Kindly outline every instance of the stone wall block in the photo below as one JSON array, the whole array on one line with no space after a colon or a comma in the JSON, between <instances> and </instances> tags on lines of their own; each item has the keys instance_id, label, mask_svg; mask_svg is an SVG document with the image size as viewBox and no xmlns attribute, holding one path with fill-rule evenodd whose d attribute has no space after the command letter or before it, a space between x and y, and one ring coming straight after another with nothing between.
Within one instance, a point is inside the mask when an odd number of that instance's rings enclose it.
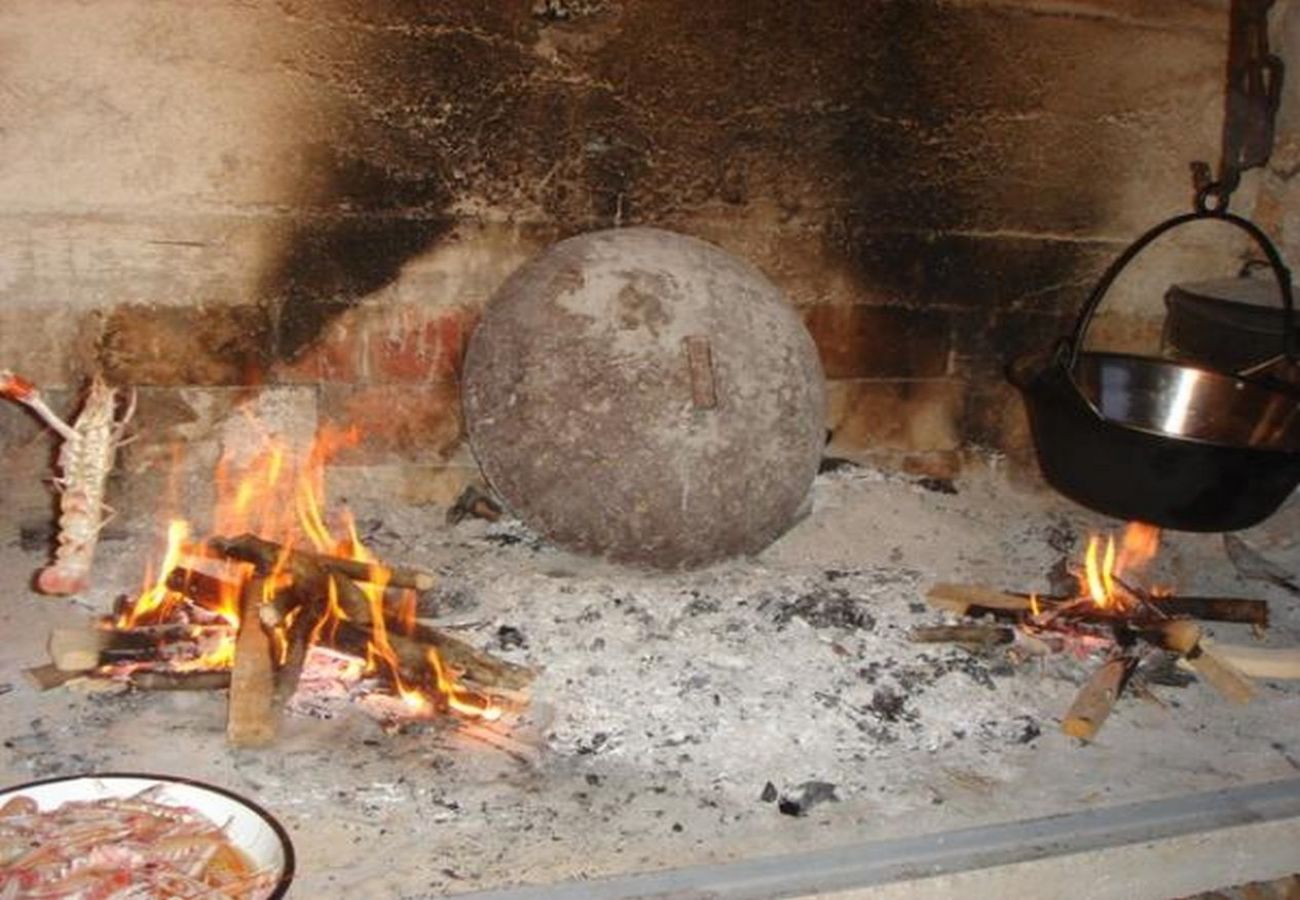
<instances>
[{"instance_id":1,"label":"stone wall block","mask_svg":"<svg viewBox=\"0 0 1300 900\"><path fill-rule=\"evenodd\" d=\"M947 372L950 343L950 323L947 315L941 310L918 310L896 307L820 304L803 310L804 320L819 350L826 378L930 378L944 376Z\"/></svg>"},{"instance_id":2,"label":"stone wall block","mask_svg":"<svg viewBox=\"0 0 1300 900\"><path fill-rule=\"evenodd\" d=\"M196 306L188 308L162 307L144 304L125 304L113 309L106 319L98 353L106 376L117 384L178 386L189 385L218 386L248 384L260 378L273 350L268 341L270 331L265 310L255 306Z\"/></svg>"}]
</instances>

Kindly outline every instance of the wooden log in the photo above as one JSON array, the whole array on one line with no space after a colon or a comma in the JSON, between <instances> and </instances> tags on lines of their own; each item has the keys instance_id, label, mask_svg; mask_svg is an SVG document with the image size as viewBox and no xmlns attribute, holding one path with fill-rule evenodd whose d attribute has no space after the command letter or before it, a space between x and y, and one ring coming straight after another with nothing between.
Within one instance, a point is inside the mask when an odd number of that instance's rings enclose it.
<instances>
[{"instance_id":1,"label":"wooden log","mask_svg":"<svg viewBox=\"0 0 1300 900\"><path fill-rule=\"evenodd\" d=\"M471 484L466 486L452 506L448 510L446 516L447 525L457 525L466 518L471 516L493 522L499 520L503 511L499 503L475 485Z\"/></svg>"},{"instance_id":2,"label":"wooden log","mask_svg":"<svg viewBox=\"0 0 1300 900\"><path fill-rule=\"evenodd\" d=\"M420 648L432 647L437 650L443 663L450 668L463 673L465 678L485 687L513 690L522 690L528 687L535 678L537 673L530 668L502 660L438 629L417 622L408 634L397 633L390 626L389 633L390 641L405 643L409 642Z\"/></svg>"},{"instance_id":3,"label":"wooden log","mask_svg":"<svg viewBox=\"0 0 1300 900\"><path fill-rule=\"evenodd\" d=\"M1123 617L1142 624L1160 620L1161 615L1173 618L1183 616L1210 621L1238 622L1267 628L1269 621L1269 609L1266 601L1252 599L1191 596L1177 596L1151 598L1144 594L1142 599L1154 609L1140 608L1132 614L1099 607L1086 601L1054 595L1034 595L1039 607L1044 612L1064 612L1073 618L1091 621L1104 621ZM979 586L945 583L936 583L927 593L927 600L931 606L960 615L972 616L991 615L997 618L1014 619L1031 610L1033 604L1030 595L1002 591Z\"/></svg>"},{"instance_id":4,"label":"wooden log","mask_svg":"<svg viewBox=\"0 0 1300 900\"><path fill-rule=\"evenodd\" d=\"M1086 741L1094 739L1109 715L1137 663L1135 657L1121 656L1109 660L1096 670L1077 695L1062 721L1062 731L1067 735Z\"/></svg>"},{"instance_id":5,"label":"wooden log","mask_svg":"<svg viewBox=\"0 0 1300 900\"><path fill-rule=\"evenodd\" d=\"M1250 624L1262 628L1269 627L1269 607L1267 601L1250 599L1188 596L1174 596L1166 598L1156 598L1148 601L1160 611L1171 616L1185 616L1202 620Z\"/></svg>"},{"instance_id":6,"label":"wooden log","mask_svg":"<svg viewBox=\"0 0 1300 900\"><path fill-rule=\"evenodd\" d=\"M273 703L275 690L271 641L262 624L258 612L264 587L264 578L254 576L246 582L241 592L240 623L231 675L226 735L228 743L236 748L251 748L268 746L274 741L278 730L278 718Z\"/></svg>"},{"instance_id":7,"label":"wooden log","mask_svg":"<svg viewBox=\"0 0 1300 900\"><path fill-rule=\"evenodd\" d=\"M1232 663L1220 655L1203 640L1203 633L1199 626L1187 620L1177 620L1163 624L1155 633L1154 642L1166 649L1179 653L1191 668L1223 697L1233 703L1242 704L1248 703L1254 697L1254 686L1246 676ZM1145 632L1143 636L1152 641L1152 632Z\"/></svg>"},{"instance_id":8,"label":"wooden log","mask_svg":"<svg viewBox=\"0 0 1300 900\"><path fill-rule=\"evenodd\" d=\"M226 670L164 671L143 669L129 673L125 682L134 689L144 691L194 691L227 689L231 686L232 673Z\"/></svg>"},{"instance_id":9,"label":"wooden log","mask_svg":"<svg viewBox=\"0 0 1300 900\"><path fill-rule=\"evenodd\" d=\"M326 611L325 597L317 595L299 604L292 619L283 630L283 638L286 644L284 656L276 673L275 700L277 707L281 707L291 699L298 686L309 649L311 636Z\"/></svg>"},{"instance_id":10,"label":"wooden log","mask_svg":"<svg viewBox=\"0 0 1300 900\"><path fill-rule=\"evenodd\" d=\"M159 661L175 656L178 644L193 648L209 631L225 631L225 626L211 628L196 625L166 624L123 629L100 627L69 628L65 627L51 629L48 637L47 648L53 664L62 671L87 671L113 663Z\"/></svg>"},{"instance_id":11,"label":"wooden log","mask_svg":"<svg viewBox=\"0 0 1300 900\"><path fill-rule=\"evenodd\" d=\"M101 653L109 644L114 634L110 629L92 628L55 628L50 631L47 641L47 651L53 664L58 670L68 672L83 672L99 667Z\"/></svg>"},{"instance_id":12,"label":"wooden log","mask_svg":"<svg viewBox=\"0 0 1300 900\"><path fill-rule=\"evenodd\" d=\"M58 669L52 662L44 665L25 669L23 673L29 682L40 690L45 691L61 686L70 681L84 676L83 672L71 672Z\"/></svg>"},{"instance_id":13,"label":"wooden log","mask_svg":"<svg viewBox=\"0 0 1300 900\"><path fill-rule=\"evenodd\" d=\"M225 607L225 598L237 594L239 586L220 578L194 569L183 567L175 567L168 573L165 582L167 588L188 598L197 606L212 611L222 611Z\"/></svg>"},{"instance_id":14,"label":"wooden log","mask_svg":"<svg viewBox=\"0 0 1300 900\"><path fill-rule=\"evenodd\" d=\"M926 599L931 606L951 612L957 615L974 615L973 608L993 612L1021 613L1030 610L1030 598L1026 595L1014 594L979 586L951 583L936 583L927 592Z\"/></svg>"},{"instance_id":15,"label":"wooden log","mask_svg":"<svg viewBox=\"0 0 1300 900\"><path fill-rule=\"evenodd\" d=\"M1009 627L993 625L969 624L945 626L920 626L913 629L909 637L915 643L956 643L980 646L993 646L1013 643L1015 639L1015 631Z\"/></svg>"},{"instance_id":16,"label":"wooden log","mask_svg":"<svg viewBox=\"0 0 1300 900\"><path fill-rule=\"evenodd\" d=\"M1300 648L1268 648L1225 644L1203 638L1201 644L1203 648L1234 667L1246 677L1270 680L1287 680L1300 679Z\"/></svg>"},{"instance_id":17,"label":"wooden log","mask_svg":"<svg viewBox=\"0 0 1300 900\"><path fill-rule=\"evenodd\" d=\"M309 561L312 565L345 575L354 580L418 590L428 590L436 584L436 578L432 574L410 568L389 566L301 550L290 550L285 560L290 572L297 575L302 561ZM251 534L245 534L232 538L215 537L207 542L209 548L220 555L252 563L260 575L269 575L286 550L282 545Z\"/></svg>"},{"instance_id":18,"label":"wooden log","mask_svg":"<svg viewBox=\"0 0 1300 900\"><path fill-rule=\"evenodd\" d=\"M521 690L529 685L536 675L530 669L500 660L466 643L422 624L410 636L388 629L387 637L405 677L415 681L426 680L430 672L427 656L430 649L437 651L444 666L482 687L496 689ZM347 653L363 656L372 637L371 629L344 621L329 637L330 645Z\"/></svg>"}]
</instances>

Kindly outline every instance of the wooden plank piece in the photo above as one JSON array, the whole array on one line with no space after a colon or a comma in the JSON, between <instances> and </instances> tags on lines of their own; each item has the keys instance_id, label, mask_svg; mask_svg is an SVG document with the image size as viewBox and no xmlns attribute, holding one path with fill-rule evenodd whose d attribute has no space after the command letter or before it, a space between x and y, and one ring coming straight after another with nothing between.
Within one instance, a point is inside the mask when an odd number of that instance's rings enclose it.
<instances>
[{"instance_id":1,"label":"wooden plank piece","mask_svg":"<svg viewBox=\"0 0 1300 900\"><path fill-rule=\"evenodd\" d=\"M232 747L243 748L265 747L274 742L278 729L278 717L274 708L275 684L273 665L272 644L258 614L265 580L255 576L245 583L241 595L240 625L237 637L234 664L231 674L227 726L227 741Z\"/></svg>"},{"instance_id":2,"label":"wooden plank piece","mask_svg":"<svg viewBox=\"0 0 1300 900\"><path fill-rule=\"evenodd\" d=\"M1005 626L974 624L959 625L919 626L913 629L909 636L911 641L918 643L956 643L980 646L991 646L1014 643L1015 633L1013 629Z\"/></svg>"}]
</instances>

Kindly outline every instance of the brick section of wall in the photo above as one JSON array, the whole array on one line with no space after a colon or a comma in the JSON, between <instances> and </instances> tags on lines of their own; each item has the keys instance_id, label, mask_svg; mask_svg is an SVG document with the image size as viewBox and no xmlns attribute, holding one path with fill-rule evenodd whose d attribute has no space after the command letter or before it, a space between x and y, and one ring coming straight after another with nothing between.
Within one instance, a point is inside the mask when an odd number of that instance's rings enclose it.
<instances>
[{"instance_id":1,"label":"brick section of wall","mask_svg":"<svg viewBox=\"0 0 1300 900\"><path fill-rule=\"evenodd\" d=\"M461 443L463 433L458 391L452 382L436 382L425 384L391 384L325 385L320 388L320 417L322 422L341 428L357 427L360 437L358 444L340 450L333 461L340 466L405 462L424 465L445 463Z\"/></svg>"},{"instance_id":2,"label":"brick section of wall","mask_svg":"<svg viewBox=\"0 0 1300 900\"><path fill-rule=\"evenodd\" d=\"M377 309L365 328L369 379L379 383L425 383L458 378L466 343L477 319L477 313L462 308L433 309L413 304Z\"/></svg>"}]
</instances>

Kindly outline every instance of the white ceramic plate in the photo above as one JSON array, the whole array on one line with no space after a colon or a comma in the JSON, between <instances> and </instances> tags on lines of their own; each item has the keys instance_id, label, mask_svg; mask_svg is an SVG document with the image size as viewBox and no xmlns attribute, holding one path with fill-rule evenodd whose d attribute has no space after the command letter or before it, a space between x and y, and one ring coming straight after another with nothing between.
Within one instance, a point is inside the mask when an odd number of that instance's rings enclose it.
<instances>
[{"instance_id":1,"label":"white ceramic plate","mask_svg":"<svg viewBox=\"0 0 1300 900\"><path fill-rule=\"evenodd\" d=\"M275 872L278 879L273 890L267 896L269 900L283 897L293 876L295 862L292 844L284 828L266 811L256 804L224 789L173 776L113 773L109 774L76 776L33 782L0 790L0 807L11 797L23 795L35 801L41 811L53 810L66 802L128 797L162 784L161 790L150 798L156 802L193 808L224 829L233 844L246 854L255 867Z\"/></svg>"}]
</instances>

